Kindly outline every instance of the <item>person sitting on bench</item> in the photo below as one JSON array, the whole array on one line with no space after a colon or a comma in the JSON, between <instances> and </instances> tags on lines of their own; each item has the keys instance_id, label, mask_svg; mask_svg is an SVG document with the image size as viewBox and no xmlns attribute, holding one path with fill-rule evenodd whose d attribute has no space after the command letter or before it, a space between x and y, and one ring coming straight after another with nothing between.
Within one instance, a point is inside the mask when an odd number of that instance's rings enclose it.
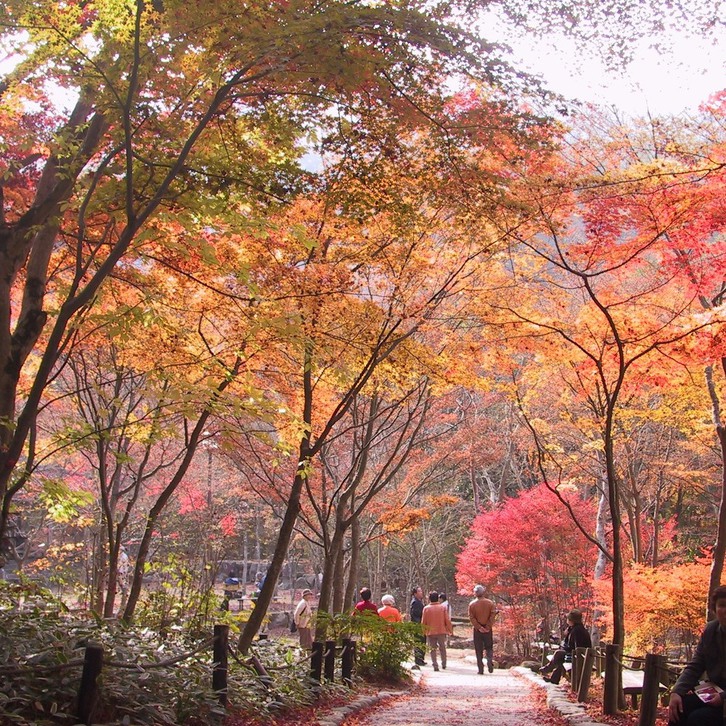
<instances>
[{"instance_id":1,"label":"person sitting on bench","mask_svg":"<svg viewBox=\"0 0 726 726\"><path fill-rule=\"evenodd\" d=\"M545 680L557 685L565 671L564 663L571 660L576 648L592 648L591 636L584 626L582 612L577 609L572 609L567 616L567 627L561 648L555 651L551 661L546 665L539 669Z\"/></svg>"}]
</instances>

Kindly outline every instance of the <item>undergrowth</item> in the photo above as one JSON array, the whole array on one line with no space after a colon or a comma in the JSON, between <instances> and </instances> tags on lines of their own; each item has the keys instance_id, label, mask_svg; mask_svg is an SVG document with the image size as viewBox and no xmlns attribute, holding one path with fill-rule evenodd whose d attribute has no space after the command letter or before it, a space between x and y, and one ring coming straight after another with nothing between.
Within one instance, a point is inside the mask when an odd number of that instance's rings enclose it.
<instances>
[{"instance_id":1,"label":"undergrowth","mask_svg":"<svg viewBox=\"0 0 726 726\"><path fill-rule=\"evenodd\" d=\"M319 686L313 692L309 680L309 661L296 649L274 642L261 642L255 653L267 672L262 677L252 668L248 659L230 654L228 676L229 710L222 709L212 688L212 642L190 637L180 624L161 634L151 627L127 626L119 621L105 621L91 613L73 614L49 592L32 585L0 582L0 709L0 723L27 726L78 723L76 703L86 644L97 643L103 647L104 659L94 717L95 724L202 724L218 723L231 714L237 719L268 721L274 716L310 706L316 697L336 692L335 687Z\"/></svg>"}]
</instances>

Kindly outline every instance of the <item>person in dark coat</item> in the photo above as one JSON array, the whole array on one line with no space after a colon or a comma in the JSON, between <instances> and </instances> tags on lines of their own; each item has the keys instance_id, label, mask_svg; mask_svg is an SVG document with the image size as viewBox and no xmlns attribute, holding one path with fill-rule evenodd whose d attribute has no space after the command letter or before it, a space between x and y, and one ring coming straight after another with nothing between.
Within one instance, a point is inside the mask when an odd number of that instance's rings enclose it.
<instances>
[{"instance_id":1,"label":"person in dark coat","mask_svg":"<svg viewBox=\"0 0 726 726\"><path fill-rule=\"evenodd\" d=\"M411 590L412 599L409 608L409 615L411 623L421 623L424 608L423 597L423 591L420 586L416 586ZM414 668L417 669L421 666L426 665L425 660L425 646L426 640L425 635L421 634L414 637L419 645L414 647L414 657L415 663Z\"/></svg>"},{"instance_id":2,"label":"person in dark coat","mask_svg":"<svg viewBox=\"0 0 726 726\"><path fill-rule=\"evenodd\" d=\"M584 626L582 612L577 609L572 609L567 616L567 627L561 648L554 652L552 660L540 670L545 680L554 684L558 684L565 671L564 665L565 661L571 658L576 648L592 648L591 636Z\"/></svg>"},{"instance_id":3,"label":"person in dark coat","mask_svg":"<svg viewBox=\"0 0 726 726\"><path fill-rule=\"evenodd\" d=\"M697 686L702 677L722 689L726 689L726 586L721 585L712 592L709 600L710 606L716 615L716 620L709 622L702 633L693 657L683 670L672 690L669 703L669 726L721 726L724 722L724 693L717 693L706 703L691 690Z\"/></svg>"}]
</instances>

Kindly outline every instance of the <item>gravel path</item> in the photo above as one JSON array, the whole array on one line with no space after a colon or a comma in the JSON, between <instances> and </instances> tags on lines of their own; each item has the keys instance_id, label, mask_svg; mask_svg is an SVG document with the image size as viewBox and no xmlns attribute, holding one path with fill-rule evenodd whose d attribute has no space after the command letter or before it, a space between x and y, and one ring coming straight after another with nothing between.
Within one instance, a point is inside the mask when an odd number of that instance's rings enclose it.
<instances>
[{"instance_id":1,"label":"gravel path","mask_svg":"<svg viewBox=\"0 0 726 726\"><path fill-rule=\"evenodd\" d=\"M573 726L606 726L592 721L581 706L568 701L562 686L547 685L537 676L522 668L509 670L497 669L491 674L478 675L473 652L449 650L447 669L435 673L429 665L421 668L421 685L411 693L386 699L377 703L375 698L362 705L366 710L360 713L342 713L325 724L348 726L451 726L457 725L496 726L549 726L560 719L534 708L528 695L536 688L546 688L548 705Z\"/></svg>"}]
</instances>

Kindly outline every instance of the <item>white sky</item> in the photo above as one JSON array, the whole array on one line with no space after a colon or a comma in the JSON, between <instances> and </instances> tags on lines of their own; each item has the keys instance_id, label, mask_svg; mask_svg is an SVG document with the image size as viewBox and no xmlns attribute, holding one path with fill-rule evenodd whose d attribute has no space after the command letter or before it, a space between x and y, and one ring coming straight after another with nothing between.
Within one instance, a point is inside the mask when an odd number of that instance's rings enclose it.
<instances>
[{"instance_id":1,"label":"white sky","mask_svg":"<svg viewBox=\"0 0 726 726\"><path fill-rule=\"evenodd\" d=\"M588 53L576 48L573 42L564 38L536 41L531 38L517 39L507 34L501 40L511 46L514 52L511 61L516 67L543 77L550 89L568 97L616 107L631 115L654 114L676 114L684 110L695 109L713 93L726 88L726 36L717 44L690 37L676 38L673 52L667 55L659 55L643 41L637 51L634 62L621 71L608 71L595 53Z\"/></svg>"}]
</instances>

